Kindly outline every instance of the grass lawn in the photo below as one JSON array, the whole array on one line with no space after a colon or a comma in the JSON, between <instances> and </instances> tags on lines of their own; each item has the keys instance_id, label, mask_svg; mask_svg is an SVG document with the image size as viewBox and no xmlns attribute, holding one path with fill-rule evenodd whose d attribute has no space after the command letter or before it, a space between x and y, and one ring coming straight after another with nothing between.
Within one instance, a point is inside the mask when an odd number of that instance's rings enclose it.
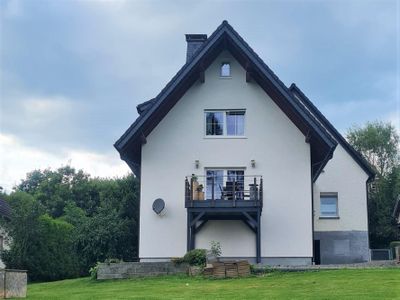
<instances>
[{"instance_id":1,"label":"grass lawn","mask_svg":"<svg viewBox=\"0 0 400 300\"><path fill-rule=\"evenodd\" d=\"M191 278L184 276L173 276L96 282L86 278L68 280L46 283L34 283L28 285L28 299L138 299L273 299L400 299L400 268L394 269L329 270L302 272L273 272L262 276L236 279L215 279Z\"/></svg>"}]
</instances>

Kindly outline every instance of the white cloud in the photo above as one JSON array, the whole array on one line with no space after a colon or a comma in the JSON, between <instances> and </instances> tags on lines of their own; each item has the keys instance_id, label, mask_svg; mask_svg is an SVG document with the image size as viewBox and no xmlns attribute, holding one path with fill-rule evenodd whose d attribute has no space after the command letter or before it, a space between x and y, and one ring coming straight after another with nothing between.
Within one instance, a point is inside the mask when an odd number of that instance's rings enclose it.
<instances>
[{"instance_id":1,"label":"white cloud","mask_svg":"<svg viewBox=\"0 0 400 300\"><path fill-rule=\"evenodd\" d=\"M62 149L57 153L53 153L39 150L25 145L14 136L10 135L0 134L0 185L8 192L12 191L12 187L19 183L21 179L25 178L26 173L35 169L56 168L68 164L78 169L82 169L93 176L104 177L109 177L122 176L129 173L129 169L125 163L119 159L117 152L108 154L101 154L93 152L83 151L72 149Z\"/></svg>"},{"instance_id":2,"label":"white cloud","mask_svg":"<svg viewBox=\"0 0 400 300\"><path fill-rule=\"evenodd\" d=\"M56 121L61 117L66 116L72 112L72 103L68 99L61 97L53 97L51 98L28 98L21 101L20 106L20 113L24 115L29 118L29 124L27 124L29 127L34 126L42 126Z\"/></svg>"},{"instance_id":3,"label":"white cloud","mask_svg":"<svg viewBox=\"0 0 400 300\"><path fill-rule=\"evenodd\" d=\"M398 134L400 135L400 114L399 110L396 111L391 113L387 116L386 121L390 122L395 128L396 129Z\"/></svg>"}]
</instances>

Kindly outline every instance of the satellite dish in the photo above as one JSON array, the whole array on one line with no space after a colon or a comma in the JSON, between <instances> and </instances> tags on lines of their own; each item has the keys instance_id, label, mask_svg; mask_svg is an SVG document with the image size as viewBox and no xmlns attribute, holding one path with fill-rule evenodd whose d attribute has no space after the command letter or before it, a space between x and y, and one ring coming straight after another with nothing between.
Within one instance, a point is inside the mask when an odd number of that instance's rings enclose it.
<instances>
[{"instance_id":1,"label":"satellite dish","mask_svg":"<svg viewBox=\"0 0 400 300\"><path fill-rule=\"evenodd\" d=\"M163 199L159 198L155 200L154 201L152 207L153 211L158 215L163 216L165 213L166 212L165 207L165 203Z\"/></svg>"}]
</instances>

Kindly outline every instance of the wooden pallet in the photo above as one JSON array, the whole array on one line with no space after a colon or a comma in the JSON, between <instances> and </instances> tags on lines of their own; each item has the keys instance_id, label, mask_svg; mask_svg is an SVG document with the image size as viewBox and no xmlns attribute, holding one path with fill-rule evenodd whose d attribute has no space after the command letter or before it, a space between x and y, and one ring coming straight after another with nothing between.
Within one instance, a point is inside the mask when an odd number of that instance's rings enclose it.
<instances>
[{"instance_id":1,"label":"wooden pallet","mask_svg":"<svg viewBox=\"0 0 400 300\"><path fill-rule=\"evenodd\" d=\"M242 277L249 276L250 274L250 263L249 265L248 261L239 261L238 263L237 261L238 272L238 276Z\"/></svg>"},{"instance_id":2,"label":"wooden pallet","mask_svg":"<svg viewBox=\"0 0 400 300\"><path fill-rule=\"evenodd\" d=\"M208 266L203 270L203 275L208 276L212 276L216 278L228 278L245 277L250 275L250 265L248 261L227 261L223 262L213 262L212 267Z\"/></svg>"},{"instance_id":3,"label":"wooden pallet","mask_svg":"<svg viewBox=\"0 0 400 300\"><path fill-rule=\"evenodd\" d=\"M213 263L213 276L217 278L225 278L226 274L225 273L226 271L225 264L223 263L216 262L218 263Z\"/></svg>"},{"instance_id":4,"label":"wooden pallet","mask_svg":"<svg viewBox=\"0 0 400 300\"><path fill-rule=\"evenodd\" d=\"M225 263L226 275L227 278L234 278L238 277L238 268L236 263L234 262L230 263Z\"/></svg>"}]
</instances>

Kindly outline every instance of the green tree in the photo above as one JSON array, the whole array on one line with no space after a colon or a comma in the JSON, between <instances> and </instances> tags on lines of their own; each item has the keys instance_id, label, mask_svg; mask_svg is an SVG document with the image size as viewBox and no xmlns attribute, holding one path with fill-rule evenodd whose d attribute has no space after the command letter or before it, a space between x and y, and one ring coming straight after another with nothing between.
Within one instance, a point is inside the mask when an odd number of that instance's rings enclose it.
<instances>
[{"instance_id":1,"label":"green tree","mask_svg":"<svg viewBox=\"0 0 400 300\"><path fill-rule=\"evenodd\" d=\"M95 179L91 181L95 188L99 193L100 205L93 216L85 219L81 226L77 227L76 239L76 247L82 258L82 262L86 269L90 266L94 265L97 261L103 261L107 258L116 258L128 261L132 261L137 259L138 251L138 231L139 209L139 200L138 193L139 187L137 179L131 175L118 179Z\"/></svg>"},{"instance_id":2,"label":"green tree","mask_svg":"<svg viewBox=\"0 0 400 300\"><path fill-rule=\"evenodd\" d=\"M352 146L365 157L370 164L375 168L379 176L383 177L390 173L399 163L399 137L394 126L391 123L377 122L367 122L364 127L355 127L349 130L347 134L347 139Z\"/></svg>"},{"instance_id":3,"label":"green tree","mask_svg":"<svg viewBox=\"0 0 400 300\"><path fill-rule=\"evenodd\" d=\"M89 267L108 258L116 258L128 261L136 260L138 253L139 188L138 181L133 175L112 179L92 178L81 170L76 170L68 166L53 170L36 170L27 174L26 178L15 189L11 196L16 206L15 217L11 223L10 235L14 242L11 250L4 254L8 266L18 266L29 269L32 279L52 279L72 276L76 273L76 266L80 267L78 274L86 275ZM55 274L49 274L53 259L49 261L41 261L36 254L39 248L43 253L49 253L55 243L55 232L58 232L57 236L63 239L67 244L59 243L65 249L70 253L63 258L55 250L53 258L61 262L59 273ZM27 228L28 220L32 225ZM34 240L29 238L35 236Z\"/></svg>"},{"instance_id":4,"label":"green tree","mask_svg":"<svg viewBox=\"0 0 400 300\"><path fill-rule=\"evenodd\" d=\"M377 122L369 122L363 127L355 127L349 130L347 135L347 139L351 145L365 157L370 164L376 171L377 175L374 182L370 183L369 190L368 205L370 238L371 248L378 248L387 247L390 242L396 238L396 228L393 226L392 213L395 202L400 192L399 144L399 137L393 125L389 123Z\"/></svg>"},{"instance_id":5,"label":"green tree","mask_svg":"<svg viewBox=\"0 0 400 300\"><path fill-rule=\"evenodd\" d=\"M69 203L75 203L77 207L84 209L87 214L92 216L99 204L99 195L90 182L90 175L85 173L81 170L77 171L73 168L69 166L65 166L53 171L49 169L41 170L35 170L27 174L27 177L17 186L17 190L26 192L34 196L45 208L48 214L55 218L59 217L63 215L65 206Z\"/></svg>"},{"instance_id":6,"label":"green tree","mask_svg":"<svg viewBox=\"0 0 400 300\"><path fill-rule=\"evenodd\" d=\"M72 241L73 225L61 220L56 220L45 214L43 206L31 195L21 191L11 194L8 200L12 209L11 219L8 221L3 220L2 225L5 229L12 240L10 249L3 251L2 258L8 268L28 269L31 280L54 280L77 276L79 274L78 263L75 255Z\"/></svg>"}]
</instances>

